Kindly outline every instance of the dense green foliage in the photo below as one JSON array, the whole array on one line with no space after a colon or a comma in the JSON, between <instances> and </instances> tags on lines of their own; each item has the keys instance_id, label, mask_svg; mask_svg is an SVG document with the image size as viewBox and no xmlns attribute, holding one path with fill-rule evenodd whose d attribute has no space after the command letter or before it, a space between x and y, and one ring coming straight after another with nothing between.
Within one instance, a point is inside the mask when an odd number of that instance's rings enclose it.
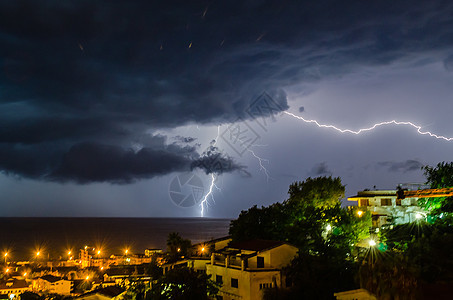
<instances>
[{"instance_id":1,"label":"dense green foliage","mask_svg":"<svg viewBox=\"0 0 453 300\"><path fill-rule=\"evenodd\" d=\"M438 163L436 167L426 166L423 167L424 173L427 179L427 183L433 188L453 188L453 162L448 163L442 162ZM440 197L438 198L425 198L419 200L419 205L427 210L430 215L435 219L442 213L447 214L453 212L453 197Z\"/></svg>"},{"instance_id":2,"label":"dense green foliage","mask_svg":"<svg viewBox=\"0 0 453 300\"><path fill-rule=\"evenodd\" d=\"M299 255L285 271L286 275L293 283L293 289L286 291L269 290L266 294L267 299L279 298L288 299L300 298L321 299L332 298L334 292L354 287L354 276L356 268L354 260L357 254L354 245L360 241L369 237L369 228L371 224L371 215L367 212L358 217L357 210L342 208L340 201L345 191L340 178L325 177L309 178L302 182L293 183L289 188L289 198L282 203L276 203L267 207L259 207L255 206L246 211L242 211L238 219L231 222L230 233L234 241L257 239L282 240L299 247Z\"/></svg>"},{"instance_id":3,"label":"dense green foliage","mask_svg":"<svg viewBox=\"0 0 453 300\"><path fill-rule=\"evenodd\" d=\"M302 252L317 255L339 255L345 258L352 249L352 245L369 236L369 227L371 223L370 214L365 212L360 218L353 209L349 210L341 207L340 199L344 196L344 188L339 178L325 177L309 178L305 181L292 184L289 189L289 199L281 203L276 203L269 206L259 208L255 206L246 211L242 211L238 219L231 222L230 233L234 241L254 239L283 240L297 246Z\"/></svg>"},{"instance_id":4,"label":"dense green foliage","mask_svg":"<svg viewBox=\"0 0 453 300\"><path fill-rule=\"evenodd\" d=\"M434 299L447 299L451 294L451 284L453 280L453 252L450 248L453 244L453 233L451 213L452 197L443 197L439 198L420 198L417 203L426 210L427 217L420 219L408 224L398 225L381 232L386 245L386 252L381 252L376 249L371 249L364 258L359 274L361 281L361 286L373 292L381 299L424 299L428 297ZM427 166L423 167L427 182L432 188L446 188L453 187L453 163L441 162L435 167Z\"/></svg>"}]
</instances>

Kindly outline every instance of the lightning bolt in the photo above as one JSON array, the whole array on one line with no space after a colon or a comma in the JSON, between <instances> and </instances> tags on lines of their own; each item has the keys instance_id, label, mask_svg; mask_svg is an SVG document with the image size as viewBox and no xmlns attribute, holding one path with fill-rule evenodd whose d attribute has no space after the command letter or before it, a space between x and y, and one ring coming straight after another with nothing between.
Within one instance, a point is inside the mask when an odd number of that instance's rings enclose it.
<instances>
[{"instance_id":1,"label":"lightning bolt","mask_svg":"<svg viewBox=\"0 0 453 300\"><path fill-rule=\"evenodd\" d=\"M215 183L217 177L212 173L211 174L211 181L209 189L207 194L205 195L200 204L201 208L201 217L205 216L204 215L205 209L206 206L206 210L209 204L208 199L209 197L213 200L211 201L215 201L214 197L213 196L213 192L214 188L215 188L220 191L221 190Z\"/></svg>"},{"instance_id":2,"label":"lightning bolt","mask_svg":"<svg viewBox=\"0 0 453 300\"><path fill-rule=\"evenodd\" d=\"M218 190L222 190L215 184L216 178L215 173L211 173L211 181L209 189L205 196L203 198L200 204L201 210L201 217L204 217L205 208L207 209L209 203L208 201L209 197L214 201L213 193L214 187ZM215 146L220 135L220 129L221 125L217 126L217 135L212 146Z\"/></svg>"},{"instance_id":3,"label":"lightning bolt","mask_svg":"<svg viewBox=\"0 0 453 300\"><path fill-rule=\"evenodd\" d=\"M422 127L411 122L391 120L392 121L386 121L374 124L373 126L367 128L363 128L356 131L348 129L342 129L335 126L331 125L322 124L315 120L310 120L286 111L282 113L284 113L297 119L301 120L306 123L313 123L321 128L330 128L342 133L349 133L357 135L361 134L361 133L373 130L376 128L381 126L394 124L395 125L403 125L410 126L416 129L420 135L427 135L434 138L443 140L448 141L452 141L453 137L446 137L441 135L437 135L428 131L422 131Z\"/></svg>"},{"instance_id":4,"label":"lightning bolt","mask_svg":"<svg viewBox=\"0 0 453 300\"><path fill-rule=\"evenodd\" d=\"M262 158L257 155L256 155L254 151L250 149L247 149L248 152L252 154L252 156L253 156L258 160L261 172L262 170L265 175L268 182L270 178L271 178L269 173L267 169L263 164L263 162L269 163L269 160L267 159ZM261 145L253 145L256 146L263 146Z\"/></svg>"}]
</instances>

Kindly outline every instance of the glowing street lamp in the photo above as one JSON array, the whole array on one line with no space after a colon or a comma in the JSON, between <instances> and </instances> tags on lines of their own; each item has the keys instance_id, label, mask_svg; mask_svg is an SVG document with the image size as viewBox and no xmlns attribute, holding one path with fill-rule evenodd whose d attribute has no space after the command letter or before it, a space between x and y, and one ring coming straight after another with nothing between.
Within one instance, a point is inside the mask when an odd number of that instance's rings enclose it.
<instances>
[{"instance_id":1,"label":"glowing street lamp","mask_svg":"<svg viewBox=\"0 0 453 300\"><path fill-rule=\"evenodd\" d=\"M357 210L357 214L360 218L363 214L363 211L359 210L358 212Z\"/></svg>"},{"instance_id":2,"label":"glowing street lamp","mask_svg":"<svg viewBox=\"0 0 453 300\"><path fill-rule=\"evenodd\" d=\"M7 260L8 252L6 252L4 253L5 265L7 264Z\"/></svg>"},{"instance_id":3,"label":"glowing street lamp","mask_svg":"<svg viewBox=\"0 0 453 300\"><path fill-rule=\"evenodd\" d=\"M419 220L424 218L423 214L420 213L416 213L415 215L415 219Z\"/></svg>"},{"instance_id":4,"label":"glowing street lamp","mask_svg":"<svg viewBox=\"0 0 453 300\"><path fill-rule=\"evenodd\" d=\"M42 252L38 251L36 253L36 257L39 257L41 253Z\"/></svg>"},{"instance_id":5,"label":"glowing street lamp","mask_svg":"<svg viewBox=\"0 0 453 300\"><path fill-rule=\"evenodd\" d=\"M369 246L372 247L376 246L376 242L375 241L371 239L369 242Z\"/></svg>"},{"instance_id":6,"label":"glowing street lamp","mask_svg":"<svg viewBox=\"0 0 453 300\"><path fill-rule=\"evenodd\" d=\"M127 248L125 251L125 255L127 255L129 251Z\"/></svg>"},{"instance_id":7,"label":"glowing street lamp","mask_svg":"<svg viewBox=\"0 0 453 300\"><path fill-rule=\"evenodd\" d=\"M180 252L182 250L179 248L177 248L177 252Z\"/></svg>"}]
</instances>

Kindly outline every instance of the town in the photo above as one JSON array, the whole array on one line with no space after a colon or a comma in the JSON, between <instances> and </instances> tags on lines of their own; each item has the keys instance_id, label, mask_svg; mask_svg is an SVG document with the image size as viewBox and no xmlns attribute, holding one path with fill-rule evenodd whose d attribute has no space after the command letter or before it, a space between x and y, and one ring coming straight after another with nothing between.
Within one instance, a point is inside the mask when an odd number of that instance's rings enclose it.
<instances>
[{"instance_id":1,"label":"town","mask_svg":"<svg viewBox=\"0 0 453 300\"><path fill-rule=\"evenodd\" d=\"M0 298L12 300L17 299L56 299L76 297L78 299L128 299L127 295L135 299L143 299L146 290L152 290L154 285L162 285L161 277L172 272L188 272L200 280L201 276L213 284L213 295L209 295L209 288L201 293L217 299L264 299L266 291L277 289L288 289L295 284L287 268L296 258L301 248L284 239L240 238L234 228L238 228L240 219L258 208L254 207L233 222L230 229L231 235L195 244L185 239L175 232L168 235L167 249L145 249L143 253L132 253L128 248L117 254L105 253L103 249L84 244L78 251L70 250L61 254L60 259L52 259L41 251L36 251L32 260L26 261L13 261L8 252L3 253L4 269L0 286ZM379 241L382 231L407 224L420 224L428 221L427 211L419 203L424 199L439 197L448 197L453 195L453 188L442 188L432 189L425 185L413 185L400 185L394 190L365 190L347 198L348 206L343 210L364 228L366 233L357 238L355 260L371 261L374 266L372 253L385 244ZM364 288L338 291L333 294L337 299L377 299L370 291ZM321 225L323 242L328 242L335 233L336 227L340 228L340 213ZM290 186L298 193L310 184L320 184L324 186L339 179L321 177ZM167 282L163 289L157 290L161 295L175 286ZM283 205L291 205L290 199ZM178 273L179 280L185 277ZM261 208L260 215L267 208Z\"/></svg>"}]
</instances>

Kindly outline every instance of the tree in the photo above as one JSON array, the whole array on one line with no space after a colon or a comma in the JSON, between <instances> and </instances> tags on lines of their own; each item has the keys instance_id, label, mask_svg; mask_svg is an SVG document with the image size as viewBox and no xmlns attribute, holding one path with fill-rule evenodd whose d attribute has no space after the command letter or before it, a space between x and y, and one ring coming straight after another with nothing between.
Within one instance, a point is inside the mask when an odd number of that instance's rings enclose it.
<instances>
[{"instance_id":1,"label":"tree","mask_svg":"<svg viewBox=\"0 0 453 300\"><path fill-rule=\"evenodd\" d=\"M289 199L281 203L277 203L267 207L253 207L247 211L242 211L238 219L231 222L230 231L233 241L259 238L286 241L298 247L300 252L287 269L288 275L296 285L289 291L275 289L266 292L268 300L279 296L281 299L305 298L321 299L316 294L332 297L333 293L354 285L355 256L354 247L359 241L369 237L369 228L371 224L371 214L367 212L358 215L357 210L341 208L341 199L344 195L345 188L341 183L340 178L324 177L313 178L308 178L304 181L291 184L289 188ZM308 292L315 290L314 294Z\"/></svg>"},{"instance_id":2,"label":"tree","mask_svg":"<svg viewBox=\"0 0 453 300\"><path fill-rule=\"evenodd\" d=\"M442 162L438 163L436 167L426 166L423 167L424 173L428 182L425 183L430 184L431 188L449 188L453 187L453 162L448 163ZM436 198L428 198L420 199L418 202L419 205L430 212L433 215L439 215L442 213L449 213L453 212L453 197L440 197Z\"/></svg>"},{"instance_id":3,"label":"tree","mask_svg":"<svg viewBox=\"0 0 453 300\"><path fill-rule=\"evenodd\" d=\"M219 285L210 279L210 276L204 273L200 273L188 268L176 268L170 270L163 275L157 282L153 283L150 295L150 299L156 300L167 299L177 300L182 299L211 299L215 297L219 290Z\"/></svg>"},{"instance_id":4,"label":"tree","mask_svg":"<svg viewBox=\"0 0 453 300\"><path fill-rule=\"evenodd\" d=\"M191 246L191 241L187 239L183 239L177 232L174 232L170 233L167 239L167 251L166 256L167 262L174 262L178 260L183 257L187 256L189 250Z\"/></svg>"}]
</instances>

